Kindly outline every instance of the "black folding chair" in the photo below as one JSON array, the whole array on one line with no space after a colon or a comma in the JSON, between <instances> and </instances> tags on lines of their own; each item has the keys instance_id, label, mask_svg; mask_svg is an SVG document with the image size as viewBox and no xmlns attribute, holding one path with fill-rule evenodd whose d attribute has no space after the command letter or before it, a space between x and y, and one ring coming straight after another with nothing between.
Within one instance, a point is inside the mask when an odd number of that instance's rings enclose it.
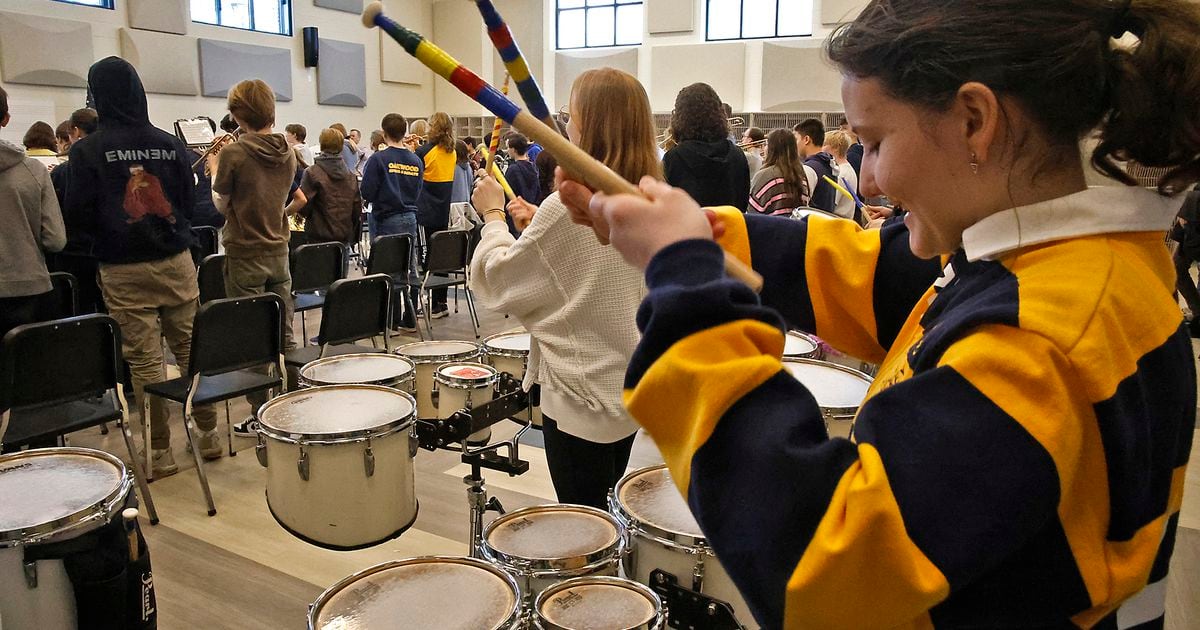
<instances>
[{"instance_id":1,"label":"black folding chair","mask_svg":"<svg viewBox=\"0 0 1200 630\"><path fill-rule=\"evenodd\" d=\"M66 272L53 272L49 274L52 286L51 292L45 295L38 306L38 321L48 321L73 317L79 314L78 299L79 292L78 281L74 275Z\"/></svg>"},{"instance_id":2,"label":"black folding chair","mask_svg":"<svg viewBox=\"0 0 1200 630\"><path fill-rule=\"evenodd\" d=\"M414 326L416 322L416 310L408 288L412 270L413 238L406 234L378 236L371 245L366 274L384 274L390 277L393 283L393 303L402 302L405 310L413 319ZM400 315L397 308L392 308L392 320ZM423 341L424 337L417 325L418 334Z\"/></svg>"},{"instance_id":3,"label":"black folding chair","mask_svg":"<svg viewBox=\"0 0 1200 630\"><path fill-rule=\"evenodd\" d=\"M301 347L288 351L285 356L285 362L288 367L299 368L310 362L322 357L365 352L390 352L390 342L387 335L392 291L392 280L384 274L376 274L360 278L338 280L331 285L325 299L316 346ZM355 345L355 341L383 335L385 350Z\"/></svg>"},{"instance_id":4,"label":"black folding chair","mask_svg":"<svg viewBox=\"0 0 1200 630\"><path fill-rule=\"evenodd\" d=\"M294 311L301 314L303 345L308 343L305 316L306 311L321 308L325 300L324 294L332 283L342 278L346 253L345 247L342 243L328 242L299 246L292 252L290 262Z\"/></svg>"},{"instance_id":5,"label":"black folding chair","mask_svg":"<svg viewBox=\"0 0 1200 630\"><path fill-rule=\"evenodd\" d=\"M41 323L18 326L5 335L0 355L0 450L14 450L23 446L57 439L69 433L114 421L118 424L127 447L137 484L152 524L156 524L158 519L141 462L136 453L128 420L128 409L120 381L123 363L119 325L108 315L92 314Z\"/></svg>"},{"instance_id":6,"label":"black folding chair","mask_svg":"<svg viewBox=\"0 0 1200 630\"><path fill-rule=\"evenodd\" d=\"M191 230L195 241L190 250L195 265L199 267L204 259L210 256L218 253L219 234L217 229L210 226L193 226Z\"/></svg>"},{"instance_id":7,"label":"black folding chair","mask_svg":"<svg viewBox=\"0 0 1200 630\"><path fill-rule=\"evenodd\" d=\"M204 258L198 269L199 298L201 305L216 299L223 299L227 297L224 280L224 273L226 254L213 254Z\"/></svg>"},{"instance_id":8,"label":"black folding chair","mask_svg":"<svg viewBox=\"0 0 1200 630\"><path fill-rule=\"evenodd\" d=\"M469 232L462 230L450 230L433 233L428 240L428 249L424 275L419 281L409 280L409 286L419 286L424 305L426 328L433 339L431 319L431 290L444 289L462 287L465 291L469 310L476 337L479 338L479 321L475 308L472 294L467 283L467 259L469 248ZM457 278L448 274L460 274Z\"/></svg>"},{"instance_id":9,"label":"black folding chair","mask_svg":"<svg viewBox=\"0 0 1200 630\"><path fill-rule=\"evenodd\" d=\"M197 313L193 330L191 355L187 375L160 383L145 385L143 405L146 441L150 442L150 396L156 396L184 405L184 426L210 516L215 515L216 510L194 434L193 408L197 405L209 405L261 391L277 388L286 390L285 368L283 362L283 304L281 299L272 293L247 297L219 299L202 305ZM230 442L230 455L236 454L232 449L232 432L227 418L227 435ZM274 367L275 374L265 373L258 369L267 366Z\"/></svg>"}]
</instances>

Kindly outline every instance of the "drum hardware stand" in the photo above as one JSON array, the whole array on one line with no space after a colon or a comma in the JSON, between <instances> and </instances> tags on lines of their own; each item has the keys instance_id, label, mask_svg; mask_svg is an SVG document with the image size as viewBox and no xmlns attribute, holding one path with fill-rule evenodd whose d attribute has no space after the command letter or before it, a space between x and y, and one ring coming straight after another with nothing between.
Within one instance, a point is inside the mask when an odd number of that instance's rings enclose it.
<instances>
[{"instance_id":1,"label":"drum hardware stand","mask_svg":"<svg viewBox=\"0 0 1200 630\"><path fill-rule=\"evenodd\" d=\"M656 568L651 574L651 587L661 598L667 611L668 627L684 630L745 630L735 618L731 606L726 602L712 598L702 593L679 585L676 576Z\"/></svg>"},{"instance_id":2,"label":"drum hardware stand","mask_svg":"<svg viewBox=\"0 0 1200 630\"><path fill-rule=\"evenodd\" d=\"M469 435L505 420L530 407L530 395L522 390L520 381L503 372L497 385L497 394L491 402L468 409L459 410L448 418L436 420L418 420L416 427L420 447L428 450L461 448L463 463L470 465L472 473L464 478L470 513L470 557L481 558L483 523L485 513L491 510L504 515L504 508L495 496L489 499L482 474L483 469L493 470L513 476L524 474L529 468L529 462L519 459L519 439L532 425L527 422L519 422L523 427L509 440L477 448L466 446L466 440ZM501 454L501 450L506 448L507 454Z\"/></svg>"}]
</instances>

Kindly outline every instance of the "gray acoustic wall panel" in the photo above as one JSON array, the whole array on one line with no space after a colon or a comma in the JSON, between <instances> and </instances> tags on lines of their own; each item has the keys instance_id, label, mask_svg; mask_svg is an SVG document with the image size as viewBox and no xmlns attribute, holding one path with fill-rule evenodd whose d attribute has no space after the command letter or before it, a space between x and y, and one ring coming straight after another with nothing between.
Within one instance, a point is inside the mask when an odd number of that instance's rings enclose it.
<instances>
[{"instance_id":1,"label":"gray acoustic wall panel","mask_svg":"<svg viewBox=\"0 0 1200 630\"><path fill-rule=\"evenodd\" d=\"M198 56L195 38L176 35L134 30L122 28L120 34L122 56L136 68L147 92L151 93L185 95L193 96L198 94Z\"/></svg>"},{"instance_id":2,"label":"gray acoustic wall panel","mask_svg":"<svg viewBox=\"0 0 1200 630\"><path fill-rule=\"evenodd\" d=\"M273 88L277 100L287 102L292 100L291 53L289 49L269 47L206 39L199 39L199 49L202 96L224 98L235 84L246 79L260 78Z\"/></svg>"},{"instance_id":3,"label":"gray acoustic wall panel","mask_svg":"<svg viewBox=\"0 0 1200 630\"><path fill-rule=\"evenodd\" d=\"M186 35L190 16L188 0L123 0L127 3L129 25L133 28L138 29Z\"/></svg>"},{"instance_id":4,"label":"gray acoustic wall panel","mask_svg":"<svg viewBox=\"0 0 1200 630\"><path fill-rule=\"evenodd\" d=\"M837 111L841 109L841 75L836 69L826 62L819 47L805 47L771 43L763 43L761 108L763 112L782 111Z\"/></svg>"},{"instance_id":5,"label":"gray acoustic wall panel","mask_svg":"<svg viewBox=\"0 0 1200 630\"><path fill-rule=\"evenodd\" d=\"M572 85L576 78L587 70L610 67L624 71L636 77L638 73L639 63L638 51L634 49L622 49L614 51L592 52L558 52L555 57L555 105L560 108L568 105Z\"/></svg>"},{"instance_id":6,"label":"gray acoustic wall panel","mask_svg":"<svg viewBox=\"0 0 1200 630\"><path fill-rule=\"evenodd\" d=\"M363 11L364 5L363 0L314 0L313 4L318 7L359 14Z\"/></svg>"},{"instance_id":7,"label":"gray acoustic wall panel","mask_svg":"<svg viewBox=\"0 0 1200 630\"><path fill-rule=\"evenodd\" d=\"M673 109L676 96L682 88L697 82L707 83L713 87L724 102L730 104L734 111L742 111L745 91L746 45L740 42L728 44L708 43L704 44L655 47L652 54L650 95L653 108L657 112L669 112ZM764 73L764 77L772 76Z\"/></svg>"},{"instance_id":8,"label":"gray acoustic wall panel","mask_svg":"<svg viewBox=\"0 0 1200 630\"><path fill-rule=\"evenodd\" d=\"M318 103L322 105L335 105L357 107L366 107L365 45L321 38L319 42L320 56L320 63L318 71Z\"/></svg>"},{"instance_id":9,"label":"gray acoustic wall panel","mask_svg":"<svg viewBox=\"0 0 1200 630\"><path fill-rule=\"evenodd\" d=\"M542 0L507 0L495 2L497 9L509 25L515 40L520 47L533 75L540 85L544 85L543 72L544 47L543 42L546 12ZM486 47L492 49L493 65L492 84L500 87L506 72L504 64L498 53L494 52L494 47L488 39ZM511 88L511 94L516 94L516 89L514 84Z\"/></svg>"},{"instance_id":10,"label":"gray acoustic wall panel","mask_svg":"<svg viewBox=\"0 0 1200 630\"><path fill-rule=\"evenodd\" d=\"M411 56L397 43L381 29L374 29L378 31L380 44L380 79L385 82L425 86L432 86L434 74L419 61ZM392 15L399 22L418 32L428 34L433 33L432 6L426 2L414 2L403 0L391 0L386 7L387 14Z\"/></svg>"},{"instance_id":11,"label":"gray acoustic wall panel","mask_svg":"<svg viewBox=\"0 0 1200 630\"><path fill-rule=\"evenodd\" d=\"M867 4L867 0L823 0L821 7L821 20L822 24L838 24L844 22L853 21Z\"/></svg>"},{"instance_id":12,"label":"gray acoustic wall panel","mask_svg":"<svg viewBox=\"0 0 1200 630\"><path fill-rule=\"evenodd\" d=\"M0 69L5 82L52 86L85 87L88 69L95 60L91 25L85 22L71 21L0 11Z\"/></svg>"},{"instance_id":13,"label":"gray acoustic wall panel","mask_svg":"<svg viewBox=\"0 0 1200 630\"><path fill-rule=\"evenodd\" d=\"M696 0L646 0L646 9L648 32L652 34L659 34L689 32L694 30L695 12L694 8Z\"/></svg>"}]
</instances>

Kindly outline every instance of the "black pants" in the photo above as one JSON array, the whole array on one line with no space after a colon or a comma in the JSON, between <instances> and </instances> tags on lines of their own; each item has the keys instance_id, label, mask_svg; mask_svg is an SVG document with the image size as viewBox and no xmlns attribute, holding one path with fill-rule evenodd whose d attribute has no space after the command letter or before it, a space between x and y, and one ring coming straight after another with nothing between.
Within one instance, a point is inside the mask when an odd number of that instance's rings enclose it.
<instances>
[{"instance_id":1,"label":"black pants","mask_svg":"<svg viewBox=\"0 0 1200 630\"><path fill-rule=\"evenodd\" d=\"M610 444L592 442L562 432L555 421L544 415L543 432L548 464L552 480L559 502L584 505L607 510L607 494L623 476L628 463L636 434Z\"/></svg>"},{"instance_id":2,"label":"black pants","mask_svg":"<svg viewBox=\"0 0 1200 630\"><path fill-rule=\"evenodd\" d=\"M98 273L98 262L94 257L78 254L64 254L60 253L47 255L46 262L49 272L67 272L74 276L78 285L78 315L106 312L101 292L97 281Z\"/></svg>"},{"instance_id":3,"label":"black pants","mask_svg":"<svg viewBox=\"0 0 1200 630\"><path fill-rule=\"evenodd\" d=\"M0 341L12 329L18 326L39 321L39 310L43 301L49 294L37 294L39 295L0 298Z\"/></svg>"}]
</instances>

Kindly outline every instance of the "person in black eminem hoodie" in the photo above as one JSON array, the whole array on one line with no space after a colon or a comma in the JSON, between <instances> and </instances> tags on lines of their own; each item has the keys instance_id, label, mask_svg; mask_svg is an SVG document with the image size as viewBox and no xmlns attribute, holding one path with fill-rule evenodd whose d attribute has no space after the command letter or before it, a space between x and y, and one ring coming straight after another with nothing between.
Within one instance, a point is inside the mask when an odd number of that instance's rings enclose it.
<instances>
[{"instance_id":1,"label":"person in black eminem hoodie","mask_svg":"<svg viewBox=\"0 0 1200 630\"><path fill-rule=\"evenodd\" d=\"M183 374L187 372L191 347L192 326L198 303L197 275L189 251L192 241L190 225L194 200L193 177L186 147L173 135L156 128L149 121L145 91L135 69L122 58L109 57L94 64L89 71L88 90L99 116L99 130L76 143L70 151L71 172L64 197L68 215L76 217L93 242L93 251L98 260L101 290L109 312L121 327L123 353L131 368L136 400L142 401L145 384L164 380L165 370L161 338L165 336ZM167 407L157 398L151 409L153 475L164 476L178 471L171 452ZM206 458L221 456L214 409L198 406L193 414L200 429L197 446Z\"/></svg>"},{"instance_id":2,"label":"person in black eminem hoodie","mask_svg":"<svg viewBox=\"0 0 1200 630\"><path fill-rule=\"evenodd\" d=\"M720 98L710 85L699 83L683 88L677 96L671 123L672 133L677 145L664 156L663 163L665 179L670 185L684 189L703 207L732 206L745 211L749 202L751 174L745 154L729 140L729 127Z\"/></svg>"}]
</instances>

